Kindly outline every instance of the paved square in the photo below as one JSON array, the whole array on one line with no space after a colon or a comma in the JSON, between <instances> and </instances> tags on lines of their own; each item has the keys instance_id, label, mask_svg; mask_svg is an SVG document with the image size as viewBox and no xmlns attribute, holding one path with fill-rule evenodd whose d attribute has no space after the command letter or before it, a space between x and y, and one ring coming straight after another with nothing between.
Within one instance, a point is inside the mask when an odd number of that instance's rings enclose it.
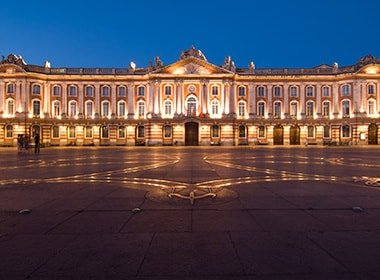
<instances>
[{"instance_id":1,"label":"paved square","mask_svg":"<svg viewBox=\"0 0 380 280\"><path fill-rule=\"evenodd\" d=\"M376 279L380 268L380 149L376 147L135 147L80 148L44 148L39 155L22 153L6 148L0 150L0 279L287 279ZM31 213L19 214L21 209L29 209Z\"/></svg>"}]
</instances>

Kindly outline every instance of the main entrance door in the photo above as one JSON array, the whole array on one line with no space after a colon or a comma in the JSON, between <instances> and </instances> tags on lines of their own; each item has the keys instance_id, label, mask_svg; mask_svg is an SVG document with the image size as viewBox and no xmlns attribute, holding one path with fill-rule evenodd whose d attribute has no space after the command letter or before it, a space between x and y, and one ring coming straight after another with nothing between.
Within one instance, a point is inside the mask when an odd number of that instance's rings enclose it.
<instances>
[{"instance_id":1,"label":"main entrance door","mask_svg":"<svg viewBox=\"0 0 380 280\"><path fill-rule=\"evenodd\" d=\"M299 126L292 126L290 129L290 145L300 145L300 130Z\"/></svg>"},{"instance_id":2,"label":"main entrance door","mask_svg":"<svg viewBox=\"0 0 380 280\"><path fill-rule=\"evenodd\" d=\"M373 145L377 145L378 143L378 128L376 124L370 124L368 128L368 144Z\"/></svg>"},{"instance_id":3,"label":"main entrance door","mask_svg":"<svg viewBox=\"0 0 380 280\"><path fill-rule=\"evenodd\" d=\"M199 131L199 127L198 123L194 122L189 122L185 124L185 145L188 146L197 146L198 144Z\"/></svg>"},{"instance_id":4,"label":"main entrance door","mask_svg":"<svg viewBox=\"0 0 380 280\"><path fill-rule=\"evenodd\" d=\"M280 125L274 127L273 136L273 142L274 140L273 144L276 145L283 145L283 127Z\"/></svg>"}]
</instances>

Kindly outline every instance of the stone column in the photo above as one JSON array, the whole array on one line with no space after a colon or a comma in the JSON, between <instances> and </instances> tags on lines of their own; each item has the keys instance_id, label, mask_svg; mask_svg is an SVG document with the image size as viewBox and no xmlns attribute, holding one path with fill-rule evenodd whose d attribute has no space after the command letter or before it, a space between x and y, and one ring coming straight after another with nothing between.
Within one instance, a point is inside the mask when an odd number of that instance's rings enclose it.
<instances>
[{"instance_id":1,"label":"stone column","mask_svg":"<svg viewBox=\"0 0 380 280\"><path fill-rule=\"evenodd\" d=\"M236 114L236 84L233 82L232 81L230 88L230 113L232 114Z\"/></svg>"},{"instance_id":2,"label":"stone column","mask_svg":"<svg viewBox=\"0 0 380 280\"><path fill-rule=\"evenodd\" d=\"M288 118L289 116L289 84L284 84L283 94L284 100L284 114L285 118Z\"/></svg>"},{"instance_id":3,"label":"stone column","mask_svg":"<svg viewBox=\"0 0 380 280\"><path fill-rule=\"evenodd\" d=\"M94 107L94 113L95 117L99 117L100 115L100 84L95 84L94 87L94 94L95 98Z\"/></svg>"},{"instance_id":4,"label":"stone column","mask_svg":"<svg viewBox=\"0 0 380 280\"><path fill-rule=\"evenodd\" d=\"M152 81L149 81L147 85L148 91L148 99L147 97L148 102L147 106L148 110L148 113L153 114L154 108L154 85Z\"/></svg>"},{"instance_id":5,"label":"stone column","mask_svg":"<svg viewBox=\"0 0 380 280\"><path fill-rule=\"evenodd\" d=\"M224 114L227 115L230 113L230 89L229 91L230 84L227 82L225 82L224 85L224 98L225 96L224 103Z\"/></svg>"},{"instance_id":6,"label":"stone column","mask_svg":"<svg viewBox=\"0 0 380 280\"><path fill-rule=\"evenodd\" d=\"M362 85L360 86L361 92L361 96L360 94L361 100L361 111L363 116L366 115L367 111L367 98L366 85L364 81L363 80L360 84Z\"/></svg>"},{"instance_id":7,"label":"stone column","mask_svg":"<svg viewBox=\"0 0 380 280\"><path fill-rule=\"evenodd\" d=\"M270 119L273 115L273 103L272 98L273 100L273 94L272 90L273 88L273 84L272 86L271 84L267 86L267 106L268 116Z\"/></svg>"},{"instance_id":8,"label":"stone column","mask_svg":"<svg viewBox=\"0 0 380 280\"><path fill-rule=\"evenodd\" d=\"M110 88L111 92L111 117L114 118L117 114L117 104L116 99L117 89L117 85L114 83L112 83Z\"/></svg>"},{"instance_id":9,"label":"stone column","mask_svg":"<svg viewBox=\"0 0 380 280\"><path fill-rule=\"evenodd\" d=\"M377 90L376 89L377 99L376 97L377 103L377 108L376 108L380 115L380 83L378 83Z\"/></svg>"},{"instance_id":10,"label":"stone column","mask_svg":"<svg viewBox=\"0 0 380 280\"><path fill-rule=\"evenodd\" d=\"M320 119L322 116L322 110L321 93L321 85L319 82L316 86L316 103L317 109L316 107L317 115L316 113L317 119Z\"/></svg>"},{"instance_id":11,"label":"stone column","mask_svg":"<svg viewBox=\"0 0 380 280\"><path fill-rule=\"evenodd\" d=\"M255 87L254 83L249 83L248 87L249 97L249 116L250 118L254 118L256 115L256 102Z\"/></svg>"},{"instance_id":12,"label":"stone column","mask_svg":"<svg viewBox=\"0 0 380 280\"><path fill-rule=\"evenodd\" d=\"M5 110L5 83L2 81L0 81L0 114L2 114Z\"/></svg>"},{"instance_id":13,"label":"stone column","mask_svg":"<svg viewBox=\"0 0 380 280\"><path fill-rule=\"evenodd\" d=\"M154 84L154 114L157 116L159 116L161 113L160 90L160 83L157 79Z\"/></svg>"},{"instance_id":14,"label":"stone column","mask_svg":"<svg viewBox=\"0 0 380 280\"><path fill-rule=\"evenodd\" d=\"M25 107L25 102L24 103L21 97L21 86L22 86L21 82L17 81L16 80L15 87L15 103L16 113L21 113L21 108ZM25 95L27 92L28 91L25 91ZM24 98L24 93L23 96ZM22 104L23 102L24 104Z\"/></svg>"},{"instance_id":15,"label":"stone column","mask_svg":"<svg viewBox=\"0 0 380 280\"><path fill-rule=\"evenodd\" d=\"M202 110L205 115L208 115L209 111L209 102L208 89L208 85L209 87L208 81L204 81L203 86L202 84L203 92L203 108Z\"/></svg>"},{"instance_id":16,"label":"stone column","mask_svg":"<svg viewBox=\"0 0 380 280\"><path fill-rule=\"evenodd\" d=\"M128 93L127 97L128 101L128 119L134 119L135 113L135 98L134 87L133 83L128 83L130 84L127 84Z\"/></svg>"},{"instance_id":17,"label":"stone column","mask_svg":"<svg viewBox=\"0 0 380 280\"><path fill-rule=\"evenodd\" d=\"M48 82L47 81L44 85L43 91L44 109L44 114L45 118L51 117L50 116L50 83Z\"/></svg>"},{"instance_id":18,"label":"stone column","mask_svg":"<svg viewBox=\"0 0 380 280\"><path fill-rule=\"evenodd\" d=\"M20 106L18 108L16 105L16 110L20 112L27 113L29 113L29 95L30 97L29 90L29 82L26 80L24 80L22 84L22 91L21 100L18 101L23 103L18 105ZM17 85L16 86L17 88Z\"/></svg>"},{"instance_id":19,"label":"stone column","mask_svg":"<svg viewBox=\"0 0 380 280\"><path fill-rule=\"evenodd\" d=\"M222 116L224 113L224 109L225 105L224 104L225 100L225 96L223 95L225 95L224 88L224 83L221 83L221 90L220 94L221 96L220 100L221 104L220 102L221 106L220 109Z\"/></svg>"},{"instance_id":20,"label":"stone column","mask_svg":"<svg viewBox=\"0 0 380 280\"><path fill-rule=\"evenodd\" d=\"M176 85L176 91L177 109L177 114L179 115L183 113L183 96L182 89L183 83L181 82L177 82Z\"/></svg>"},{"instance_id":21,"label":"stone column","mask_svg":"<svg viewBox=\"0 0 380 280\"><path fill-rule=\"evenodd\" d=\"M300 86L300 98L301 114L300 112L301 118L304 118L306 114L306 102L305 97L306 85L303 83L301 83Z\"/></svg>"},{"instance_id":22,"label":"stone column","mask_svg":"<svg viewBox=\"0 0 380 280\"><path fill-rule=\"evenodd\" d=\"M84 89L84 85L81 81L78 85L78 116L79 118L83 118L84 110L83 108L84 104L84 92L83 87Z\"/></svg>"},{"instance_id":23,"label":"stone column","mask_svg":"<svg viewBox=\"0 0 380 280\"><path fill-rule=\"evenodd\" d=\"M333 105L333 114L335 118L337 118L339 114L339 106L338 102L339 98L338 99L339 91L338 93L339 87L340 86L336 83L334 83L332 87Z\"/></svg>"},{"instance_id":24,"label":"stone column","mask_svg":"<svg viewBox=\"0 0 380 280\"><path fill-rule=\"evenodd\" d=\"M357 115L360 113L361 98L360 89L360 85L358 81L355 81L353 84L353 93L352 91L353 97L353 106L354 114Z\"/></svg>"}]
</instances>

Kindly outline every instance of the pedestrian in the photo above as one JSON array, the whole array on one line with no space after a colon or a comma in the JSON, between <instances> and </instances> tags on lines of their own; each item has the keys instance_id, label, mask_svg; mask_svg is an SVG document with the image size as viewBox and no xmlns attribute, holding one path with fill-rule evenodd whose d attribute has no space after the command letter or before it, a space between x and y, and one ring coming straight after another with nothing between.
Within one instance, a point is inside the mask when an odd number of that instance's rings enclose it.
<instances>
[{"instance_id":1,"label":"pedestrian","mask_svg":"<svg viewBox=\"0 0 380 280\"><path fill-rule=\"evenodd\" d=\"M24 147L25 151L28 151L29 147L29 136L27 133L24 137L24 139L23 144L24 142Z\"/></svg>"},{"instance_id":2,"label":"pedestrian","mask_svg":"<svg viewBox=\"0 0 380 280\"><path fill-rule=\"evenodd\" d=\"M39 153L40 151L40 137L38 133L36 133L34 137L35 147L35 153Z\"/></svg>"},{"instance_id":3,"label":"pedestrian","mask_svg":"<svg viewBox=\"0 0 380 280\"><path fill-rule=\"evenodd\" d=\"M19 153L22 152L23 144L23 134L18 134L17 141L18 151Z\"/></svg>"}]
</instances>

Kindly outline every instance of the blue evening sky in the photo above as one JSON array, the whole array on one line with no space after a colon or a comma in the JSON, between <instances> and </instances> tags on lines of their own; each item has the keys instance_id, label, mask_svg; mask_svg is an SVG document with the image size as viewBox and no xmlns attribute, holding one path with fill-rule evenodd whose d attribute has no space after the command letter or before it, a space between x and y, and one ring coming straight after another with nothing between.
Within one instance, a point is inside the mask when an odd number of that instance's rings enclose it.
<instances>
[{"instance_id":1,"label":"blue evening sky","mask_svg":"<svg viewBox=\"0 0 380 280\"><path fill-rule=\"evenodd\" d=\"M257 67L312 67L325 63L331 64L336 61L342 66L355 64L359 58L367 54L380 55L380 1L376 0L235 0L190 0L186 1L164 0L110 0L106 1L70 0L59 1L47 0L7 0L0 3L0 55L6 55L10 53L21 54L28 64L42 65L45 60L49 60L53 67L128 67L130 61L134 61L138 67L145 67L157 54L166 65L177 61L182 50L188 49L192 45L202 50L209 62L221 65L226 55L231 55L237 67L247 67L250 60L254 61Z\"/></svg>"}]
</instances>

